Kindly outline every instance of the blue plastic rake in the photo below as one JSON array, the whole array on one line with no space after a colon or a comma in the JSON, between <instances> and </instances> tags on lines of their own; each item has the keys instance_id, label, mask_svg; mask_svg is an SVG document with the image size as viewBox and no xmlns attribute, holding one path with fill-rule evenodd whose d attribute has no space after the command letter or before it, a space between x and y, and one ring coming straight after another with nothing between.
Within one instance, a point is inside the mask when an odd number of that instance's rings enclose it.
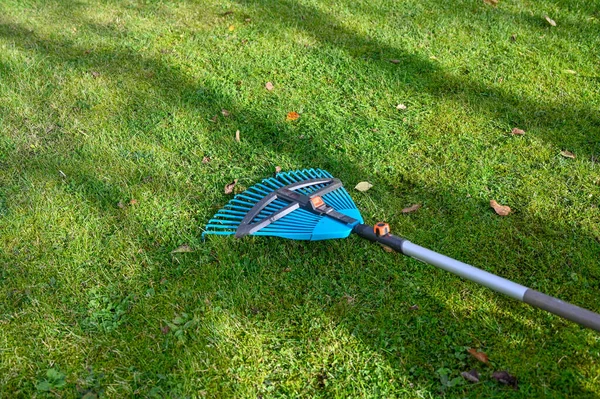
<instances>
[{"instance_id":1,"label":"blue plastic rake","mask_svg":"<svg viewBox=\"0 0 600 399\"><path fill-rule=\"evenodd\" d=\"M235 235L238 239L247 235L272 236L298 240L320 240L345 238L354 233L373 242L377 242L403 254L440 268L526 303L553 313L600 332L600 315L521 285L415 244L403 238L390 234L388 224L378 223L373 227L363 224L363 219L355 204L341 182L325 170L317 169L301 170L279 173L274 177L266 179L236 196L208 222L203 236L208 235Z\"/></svg>"}]
</instances>

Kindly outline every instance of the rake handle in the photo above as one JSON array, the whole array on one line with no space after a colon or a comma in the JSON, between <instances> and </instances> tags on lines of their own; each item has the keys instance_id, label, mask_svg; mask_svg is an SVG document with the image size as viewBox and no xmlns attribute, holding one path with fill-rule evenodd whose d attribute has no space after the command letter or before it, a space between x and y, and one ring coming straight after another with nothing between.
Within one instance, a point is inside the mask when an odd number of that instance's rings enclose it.
<instances>
[{"instance_id":1,"label":"rake handle","mask_svg":"<svg viewBox=\"0 0 600 399\"><path fill-rule=\"evenodd\" d=\"M376 236L373 227L362 224L358 224L353 228L353 232L366 239L389 247L403 254L450 272L454 274L477 283L538 308L542 309L584 326L600 332L600 314L596 313L534 290L493 274L425 248L415 244L403 238L389 234L382 236Z\"/></svg>"}]
</instances>

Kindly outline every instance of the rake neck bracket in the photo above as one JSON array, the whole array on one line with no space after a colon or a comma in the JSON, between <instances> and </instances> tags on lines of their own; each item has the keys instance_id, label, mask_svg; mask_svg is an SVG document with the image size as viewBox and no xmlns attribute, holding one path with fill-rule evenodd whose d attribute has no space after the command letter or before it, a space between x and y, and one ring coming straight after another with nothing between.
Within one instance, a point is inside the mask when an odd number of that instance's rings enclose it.
<instances>
[{"instance_id":1,"label":"rake neck bracket","mask_svg":"<svg viewBox=\"0 0 600 399\"><path fill-rule=\"evenodd\" d=\"M235 233L235 237L240 238L257 231L282 218L297 209L302 209L318 215L325 215L345 224L353 225L359 222L355 219L338 212L333 208L323 203L321 206L315 206L315 201L310 201L344 186L338 178L318 178L303 181L291 184L274 191L255 204L253 208L246 214ZM269 204L278 199L283 200L290 204L254 223L253 221ZM324 186L308 195L303 194L297 190L316 185L324 185Z\"/></svg>"}]
</instances>

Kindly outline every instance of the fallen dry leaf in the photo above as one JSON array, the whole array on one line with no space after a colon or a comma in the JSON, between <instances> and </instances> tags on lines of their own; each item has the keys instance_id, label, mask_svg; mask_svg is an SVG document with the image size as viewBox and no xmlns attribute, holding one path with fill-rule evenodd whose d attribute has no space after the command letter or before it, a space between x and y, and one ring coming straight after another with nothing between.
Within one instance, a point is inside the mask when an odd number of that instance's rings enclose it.
<instances>
[{"instance_id":1,"label":"fallen dry leaf","mask_svg":"<svg viewBox=\"0 0 600 399\"><path fill-rule=\"evenodd\" d=\"M92 71L91 74L94 78L96 78L100 76L100 73L96 71Z\"/></svg>"},{"instance_id":2,"label":"fallen dry leaf","mask_svg":"<svg viewBox=\"0 0 600 399\"><path fill-rule=\"evenodd\" d=\"M211 121L216 123L218 119L218 115L215 115L211 118L210 119Z\"/></svg>"},{"instance_id":3,"label":"fallen dry leaf","mask_svg":"<svg viewBox=\"0 0 600 399\"><path fill-rule=\"evenodd\" d=\"M399 64L400 62L400 60L396 59L393 59L389 60L389 62L395 64Z\"/></svg>"},{"instance_id":4,"label":"fallen dry leaf","mask_svg":"<svg viewBox=\"0 0 600 399\"><path fill-rule=\"evenodd\" d=\"M235 140L236 142L240 142L240 130L236 130L235 135Z\"/></svg>"},{"instance_id":5,"label":"fallen dry leaf","mask_svg":"<svg viewBox=\"0 0 600 399\"><path fill-rule=\"evenodd\" d=\"M524 135L525 133L525 131L521 129L515 127L515 128L512 129L511 133L514 135Z\"/></svg>"},{"instance_id":6,"label":"fallen dry leaf","mask_svg":"<svg viewBox=\"0 0 600 399\"><path fill-rule=\"evenodd\" d=\"M273 82L268 82L265 84L265 88L269 91L273 90L274 86L272 83Z\"/></svg>"},{"instance_id":7,"label":"fallen dry leaf","mask_svg":"<svg viewBox=\"0 0 600 399\"><path fill-rule=\"evenodd\" d=\"M230 113L228 110L224 109L222 109L221 112L223 116L227 117L231 114Z\"/></svg>"},{"instance_id":8,"label":"fallen dry leaf","mask_svg":"<svg viewBox=\"0 0 600 399\"><path fill-rule=\"evenodd\" d=\"M125 204L121 201L120 200L117 204L117 208L118 207L122 209L125 208Z\"/></svg>"},{"instance_id":9,"label":"fallen dry leaf","mask_svg":"<svg viewBox=\"0 0 600 399\"><path fill-rule=\"evenodd\" d=\"M555 21L548 16L546 14L544 17L549 24L554 27L557 26Z\"/></svg>"},{"instance_id":10,"label":"fallen dry leaf","mask_svg":"<svg viewBox=\"0 0 600 399\"><path fill-rule=\"evenodd\" d=\"M497 371L492 374L492 378L496 379L499 382L503 384L508 385L514 388L514 389L518 389L518 382L517 378L506 371Z\"/></svg>"},{"instance_id":11,"label":"fallen dry leaf","mask_svg":"<svg viewBox=\"0 0 600 399\"><path fill-rule=\"evenodd\" d=\"M276 166L275 169L275 173L280 173L282 170L283 169L279 166Z\"/></svg>"},{"instance_id":12,"label":"fallen dry leaf","mask_svg":"<svg viewBox=\"0 0 600 399\"><path fill-rule=\"evenodd\" d=\"M575 154L569 151L565 150L564 150L559 153L564 157L574 159L576 158Z\"/></svg>"},{"instance_id":13,"label":"fallen dry leaf","mask_svg":"<svg viewBox=\"0 0 600 399\"><path fill-rule=\"evenodd\" d=\"M171 328L167 325L165 325L161 327L161 333L165 335L169 333L170 329Z\"/></svg>"},{"instance_id":14,"label":"fallen dry leaf","mask_svg":"<svg viewBox=\"0 0 600 399\"><path fill-rule=\"evenodd\" d=\"M205 164L209 163L211 160L212 159L208 156L204 156L202 160L202 163Z\"/></svg>"},{"instance_id":15,"label":"fallen dry leaf","mask_svg":"<svg viewBox=\"0 0 600 399\"><path fill-rule=\"evenodd\" d=\"M483 2L487 4L492 6L496 6L498 4L498 0L483 0Z\"/></svg>"},{"instance_id":16,"label":"fallen dry leaf","mask_svg":"<svg viewBox=\"0 0 600 399\"><path fill-rule=\"evenodd\" d=\"M365 182L359 182L355 187L355 189L361 192L364 192L370 189L373 185L368 182L364 181Z\"/></svg>"},{"instance_id":17,"label":"fallen dry leaf","mask_svg":"<svg viewBox=\"0 0 600 399\"><path fill-rule=\"evenodd\" d=\"M354 303L356 298L346 293L345 295L344 293L343 299L344 299L350 304Z\"/></svg>"},{"instance_id":18,"label":"fallen dry leaf","mask_svg":"<svg viewBox=\"0 0 600 399\"><path fill-rule=\"evenodd\" d=\"M135 199L131 199L129 202L130 205L135 205L139 202Z\"/></svg>"},{"instance_id":19,"label":"fallen dry leaf","mask_svg":"<svg viewBox=\"0 0 600 399\"><path fill-rule=\"evenodd\" d=\"M230 25L228 28L229 31L231 32L235 30L235 26L234 25Z\"/></svg>"},{"instance_id":20,"label":"fallen dry leaf","mask_svg":"<svg viewBox=\"0 0 600 399\"><path fill-rule=\"evenodd\" d=\"M286 117L286 120L291 121L297 120L300 116L297 112L293 111L291 112L289 112Z\"/></svg>"},{"instance_id":21,"label":"fallen dry leaf","mask_svg":"<svg viewBox=\"0 0 600 399\"><path fill-rule=\"evenodd\" d=\"M474 348L469 348L468 350L468 354L469 353L478 360L484 363L489 364L489 359L487 355L483 352L479 352Z\"/></svg>"},{"instance_id":22,"label":"fallen dry leaf","mask_svg":"<svg viewBox=\"0 0 600 399\"><path fill-rule=\"evenodd\" d=\"M405 214L408 213L414 212L421 208L422 205L420 204L415 204L409 207L404 208L401 212Z\"/></svg>"},{"instance_id":23,"label":"fallen dry leaf","mask_svg":"<svg viewBox=\"0 0 600 399\"><path fill-rule=\"evenodd\" d=\"M391 247L381 244L380 244L384 251L388 253L392 253L395 252Z\"/></svg>"},{"instance_id":24,"label":"fallen dry leaf","mask_svg":"<svg viewBox=\"0 0 600 399\"><path fill-rule=\"evenodd\" d=\"M411 310L419 310L419 306L416 304L411 306L408 308Z\"/></svg>"},{"instance_id":25,"label":"fallen dry leaf","mask_svg":"<svg viewBox=\"0 0 600 399\"><path fill-rule=\"evenodd\" d=\"M194 252L188 244L184 244L180 246L172 251L170 252L173 253L185 253Z\"/></svg>"},{"instance_id":26,"label":"fallen dry leaf","mask_svg":"<svg viewBox=\"0 0 600 399\"><path fill-rule=\"evenodd\" d=\"M287 267L283 270L283 271L287 273L290 272L291 272L291 268Z\"/></svg>"},{"instance_id":27,"label":"fallen dry leaf","mask_svg":"<svg viewBox=\"0 0 600 399\"><path fill-rule=\"evenodd\" d=\"M506 216L511 213L511 208L507 206L504 206L499 204L494 200L490 200L490 205L495 211L498 215L502 216Z\"/></svg>"},{"instance_id":28,"label":"fallen dry leaf","mask_svg":"<svg viewBox=\"0 0 600 399\"><path fill-rule=\"evenodd\" d=\"M510 38L512 42L515 42L517 38L517 34L512 34Z\"/></svg>"},{"instance_id":29,"label":"fallen dry leaf","mask_svg":"<svg viewBox=\"0 0 600 399\"><path fill-rule=\"evenodd\" d=\"M230 11L232 10L228 11L227 11L221 14L222 16L226 16L234 14L234 11Z\"/></svg>"},{"instance_id":30,"label":"fallen dry leaf","mask_svg":"<svg viewBox=\"0 0 600 399\"><path fill-rule=\"evenodd\" d=\"M461 372L461 376L465 379L470 382L475 383L479 382L479 373L474 369L473 369L468 372Z\"/></svg>"},{"instance_id":31,"label":"fallen dry leaf","mask_svg":"<svg viewBox=\"0 0 600 399\"><path fill-rule=\"evenodd\" d=\"M408 107L404 104L398 104L397 106L396 104L396 109L401 110L406 110L407 108Z\"/></svg>"},{"instance_id":32,"label":"fallen dry leaf","mask_svg":"<svg viewBox=\"0 0 600 399\"><path fill-rule=\"evenodd\" d=\"M224 189L224 193L226 194L230 194L233 192L234 188L237 183L238 179L234 179L234 181L226 185Z\"/></svg>"},{"instance_id":33,"label":"fallen dry leaf","mask_svg":"<svg viewBox=\"0 0 600 399\"><path fill-rule=\"evenodd\" d=\"M246 18L244 21L247 23L251 22L251 18Z\"/></svg>"}]
</instances>

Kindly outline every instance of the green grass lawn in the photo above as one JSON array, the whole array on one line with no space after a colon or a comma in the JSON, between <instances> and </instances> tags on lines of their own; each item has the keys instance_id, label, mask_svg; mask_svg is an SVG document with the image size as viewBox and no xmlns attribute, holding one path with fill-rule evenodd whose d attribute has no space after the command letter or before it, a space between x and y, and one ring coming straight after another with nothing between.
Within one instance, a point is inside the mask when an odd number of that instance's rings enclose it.
<instances>
[{"instance_id":1,"label":"green grass lawn","mask_svg":"<svg viewBox=\"0 0 600 399\"><path fill-rule=\"evenodd\" d=\"M419 262L389 253L359 237L327 242L297 242L271 238L212 237L203 243L200 236L208 219L233 196L224 194L224 185L238 178L237 192L274 173L274 169L325 168L345 182L367 222L388 221L394 232L416 243L594 311L600 311L600 3L583 0L546 1L501 0L496 8L479 0L307 1L3 0L0 11L0 397L201 397L222 398L323 397L406 398L459 397L598 397L600 393L600 335ZM519 379L518 391L495 381L490 374L504 369ZM492 198L514 210L507 218L496 215L488 204ZM489 355L490 365L482 364L466 352L473 347ZM473 384L460 378L460 372L478 369L481 382ZM370 181L374 187L363 194L352 189L360 181ZM416 203L424 205L416 213L402 214L401 209ZM194 252L170 253L186 243ZM285 121L291 110L301 114L297 121ZM523 136L511 135L514 126L526 130ZM575 160L560 155L565 149L575 154Z\"/></svg>"}]
</instances>

